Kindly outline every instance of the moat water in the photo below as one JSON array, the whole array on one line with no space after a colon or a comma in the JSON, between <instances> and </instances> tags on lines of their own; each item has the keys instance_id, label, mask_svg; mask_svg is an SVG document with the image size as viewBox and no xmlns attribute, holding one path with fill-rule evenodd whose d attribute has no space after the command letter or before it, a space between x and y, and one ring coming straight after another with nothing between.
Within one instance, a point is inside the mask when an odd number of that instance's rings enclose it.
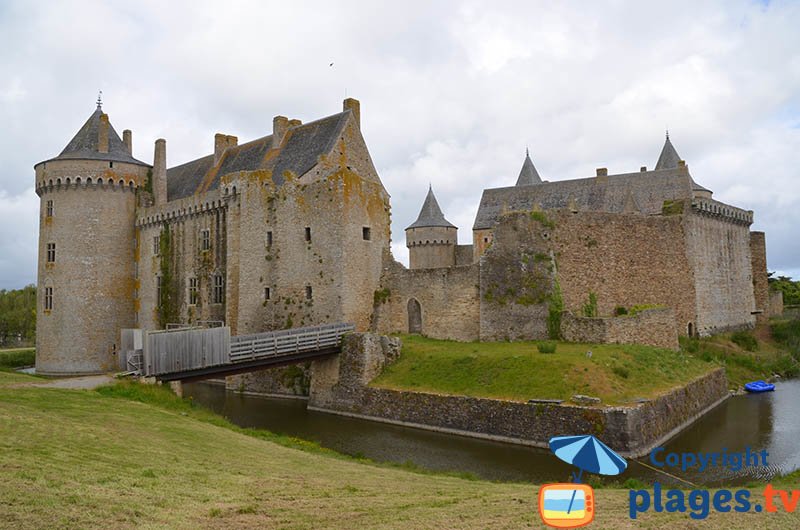
<instances>
[{"instance_id":1,"label":"moat water","mask_svg":"<svg viewBox=\"0 0 800 530\"><path fill-rule=\"evenodd\" d=\"M573 468L557 459L546 450L464 437L352 418L306 410L306 401L243 395L225 390L223 386L198 383L185 385L184 393L196 402L224 416L239 426L265 429L312 441L341 453L366 457L379 462L412 463L422 468L439 471L467 472L486 479L504 481L554 482L567 481ZM775 393L733 396L666 444L666 452L743 452L748 445L753 451L766 450L768 466L748 467L735 471L717 466L703 472L666 468L673 475L701 485L740 484L756 479L764 479L800 468L800 379L778 383ZM652 464L646 456L637 460L630 459L628 469L617 480L632 478L678 485L676 480L638 463Z\"/></svg>"}]
</instances>

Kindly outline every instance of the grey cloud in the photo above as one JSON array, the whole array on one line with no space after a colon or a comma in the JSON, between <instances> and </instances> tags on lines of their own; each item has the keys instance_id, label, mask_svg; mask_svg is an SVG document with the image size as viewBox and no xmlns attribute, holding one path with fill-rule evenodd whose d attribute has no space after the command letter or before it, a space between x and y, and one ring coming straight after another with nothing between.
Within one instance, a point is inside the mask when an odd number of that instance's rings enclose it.
<instances>
[{"instance_id":1,"label":"grey cloud","mask_svg":"<svg viewBox=\"0 0 800 530\"><path fill-rule=\"evenodd\" d=\"M557 180L590 176L598 166L620 173L655 164L666 126L697 181L715 191L717 197L756 211L755 229L767 231L770 269L800 271L800 249L795 241L800 215L798 124L800 120L800 4L792 3L717 2L623 3L500 3L491 8L477 2L313 2L309 3L219 2L9 2L0 6L0 67L6 74L0 82L0 158L4 164L0 181L0 282L8 288L34 281L37 203L31 191L34 163L58 153L92 111L96 90L103 88L106 108L116 129L133 128L135 157L151 161L153 140L166 137L170 165L209 153L215 131L238 135L243 142L270 132L272 116L282 114L308 121L338 111L345 93L362 101L362 128L388 192L392 195L394 249L404 257L404 228L415 219L430 181L447 218L459 226L460 242L469 242L473 217L483 188L514 184L527 145L544 179Z\"/></svg>"}]
</instances>

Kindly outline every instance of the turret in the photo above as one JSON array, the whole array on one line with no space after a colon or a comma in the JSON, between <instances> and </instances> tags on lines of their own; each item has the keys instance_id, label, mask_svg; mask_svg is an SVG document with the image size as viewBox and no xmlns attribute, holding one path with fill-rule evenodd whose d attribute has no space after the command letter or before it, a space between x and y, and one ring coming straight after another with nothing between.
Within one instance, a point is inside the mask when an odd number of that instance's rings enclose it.
<instances>
[{"instance_id":1,"label":"turret","mask_svg":"<svg viewBox=\"0 0 800 530\"><path fill-rule=\"evenodd\" d=\"M688 176L688 167L682 158L678 154L670 139L668 130L667 132L665 142L654 170L677 169L685 171ZM696 183L690 175L690 180L692 188L692 196L698 198L712 198L713 192L710 190Z\"/></svg>"},{"instance_id":2,"label":"turret","mask_svg":"<svg viewBox=\"0 0 800 530\"><path fill-rule=\"evenodd\" d=\"M515 186L526 186L539 184L543 183L530 157L528 149L526 149L526 156Z\"/></svg>"},{"instance_id":3,"label":"turret","mask_svg":"<svg viewBox=\"0 0 800 530\"><path fill-rule=\"evenodd\" d=\"M40 198L40 228L39 235L36 366L37 373L53 375L89 374L117 370L118 364L120 328L135 327L134 299L135 282L133 265L135 248L134 219L137 189L145 184L150 166L132 157L130 150L130 134L123 143L98 101L97 108L58 156L35 165L36 191Z\"/></svg>"},{"instance_id":4,"label":"turret","mask_svg":"<svg viewBox=\"0 0 800 530\"><path fill-rule=\"evenodd\" d=\"M428 192L417 220L406 229L406 237L411 269L451 267L455 265L455 257L457 241L457 227L446 220L436 199L431 187Z\"/></svg>"}]
</instances>

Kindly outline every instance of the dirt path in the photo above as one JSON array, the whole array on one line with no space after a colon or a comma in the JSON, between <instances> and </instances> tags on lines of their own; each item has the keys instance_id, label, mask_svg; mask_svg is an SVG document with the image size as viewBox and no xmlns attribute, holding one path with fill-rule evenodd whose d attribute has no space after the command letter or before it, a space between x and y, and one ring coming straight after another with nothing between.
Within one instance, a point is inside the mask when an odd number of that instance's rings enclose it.
<instances>
[{"instance_id":1,"label":"dirt path","mask_svg":"<svg viewBox=\"0 0 800 530\"><path fill-rule=\"evenodd\" d=\"M93 389L111 383L115 381L114 377L107 375L96 375L92 376L87 376L70 378L58 379L40 383L26 383L13 385L19 387L35 387L48 388L71 389Z\"/></svg>"}]
</instances>

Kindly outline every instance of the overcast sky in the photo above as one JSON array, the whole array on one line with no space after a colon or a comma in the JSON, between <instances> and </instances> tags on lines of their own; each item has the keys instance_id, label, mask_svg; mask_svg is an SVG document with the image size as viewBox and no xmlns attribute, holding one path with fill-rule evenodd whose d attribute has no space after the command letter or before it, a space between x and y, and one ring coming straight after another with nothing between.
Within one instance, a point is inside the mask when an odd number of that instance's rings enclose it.
<instances>
[{"instance_id":1,"label":"overcast sky","mask_svg":"<svg viewBox=\"0 0 800 530\"><path fill-rule=\"evenodd\" d=\"M559 180L592 176L598 166L617 174L655 165L668 127L673 143L697 182L715 191L715 198L756 212L753 230L766 230L769 269L800 278L800 3L740 1L600 2L237 2L31 2L1 0L0 13L0 288L16 288L35 281L38 198L33 191L33 164L58 154L93 111L98 89L103 89L104 107L117 131L133 129L134 156L151 163L155 138L167 138L169 166L211 153L214 132L237 135L242 142L271 133L272 117L279 114L308 121L338 112L345 95L361 100L363 132L384 185L392 196L394 251L399 260L407 261L403 229L415 220L430 182L448 219L459 227L459 241L471 243L471 228L483 188L514 185L527 145L542 179Z\"/></svg>"}]
</instances>

